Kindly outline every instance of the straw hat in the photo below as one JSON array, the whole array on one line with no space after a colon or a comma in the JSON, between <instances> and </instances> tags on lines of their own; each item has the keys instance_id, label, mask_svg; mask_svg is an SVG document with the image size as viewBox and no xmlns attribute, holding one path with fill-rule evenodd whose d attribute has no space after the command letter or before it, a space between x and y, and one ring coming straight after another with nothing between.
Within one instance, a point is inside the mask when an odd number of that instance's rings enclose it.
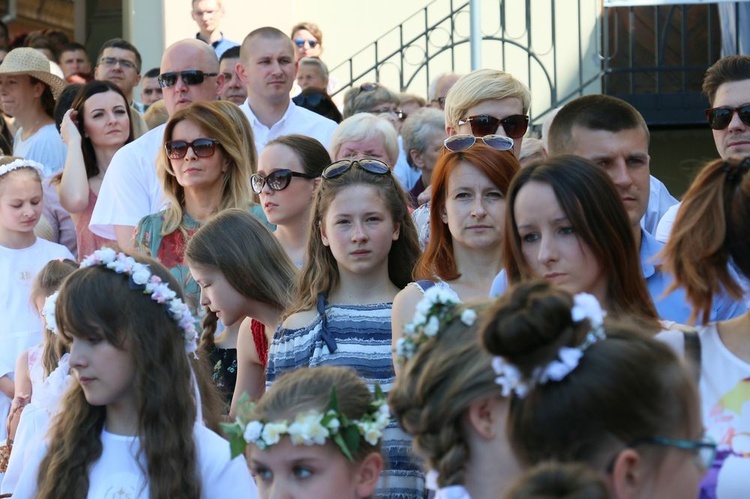
<instances>
[{"instance_id":1,"label":"straw hat","mask_svg":"<svg viewBox=\"0 0 750 499\"><path fill-rule=\"evenodd\" d=\"M49 60L40 52L35 49L26 47L22 47L11 50L5 57L0 67L0 75L5 74L23 74L31 76L49 85L56 100L66 85L65 81L51 73Z\"/></svg>"}]
</instances>

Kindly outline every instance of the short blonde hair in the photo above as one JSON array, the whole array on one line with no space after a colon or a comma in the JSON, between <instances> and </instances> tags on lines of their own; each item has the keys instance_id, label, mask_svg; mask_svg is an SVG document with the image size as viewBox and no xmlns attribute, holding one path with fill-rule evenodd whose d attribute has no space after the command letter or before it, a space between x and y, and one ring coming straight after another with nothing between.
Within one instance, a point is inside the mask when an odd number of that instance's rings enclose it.
<instances>
[{"instance_id":1,"label":"short blonde hair","mask_svg":"<svg viewBox=\"0 0 750 499\"><path fill-rule=\"evenodd\" d=\"M393 125L384 118L371 114L365 113L361 113L350 117L341 122L335 131L331 139L330 149L331 155L334 161L336 160L342 144L346 142L355 141L368 140L374 138L382 138L383 144L390 160L388 163L393 168L398 158L399 154L398 135Z\"/></svg>"},{"instance_id":2,"label":"short blonde hair","mask_svg":"<svg viewBox=\"0 0 750 499\"><path fill-rule=\"evenodd\" d=\"M484 101L511 98L517 98L522 102L523 114L528 113L531 100L531 96L527 87L509 73L493 69L481 69L472 72L460 78L446 95L445 108L446 124L457 129L459 120L464 118L469 109Z\"/></svg>"}]
</instances>

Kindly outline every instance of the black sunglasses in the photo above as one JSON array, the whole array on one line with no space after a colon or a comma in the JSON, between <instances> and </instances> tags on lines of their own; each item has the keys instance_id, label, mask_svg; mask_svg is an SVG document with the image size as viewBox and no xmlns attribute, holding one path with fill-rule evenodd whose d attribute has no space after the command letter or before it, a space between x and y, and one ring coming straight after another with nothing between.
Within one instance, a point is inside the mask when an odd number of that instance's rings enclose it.
<instances>
[{"instance_id":1,"label":"black sunglasses","mask_svg":"<svg viewBox=\"0 0 750 499\"><path fill-rule=\"evenodd\" d=\"M158 84L162 88L167 88L176 84L179 76L185 84L190 86L202 84L207 76L208 77L218 76L218 73L208 73L198 70L186 70L188 71L176 72L169 72L161 74L157 77Z\"/></svg>"},{"instance_id":2,"label":"black sunglasses","mask_svg":"<svg viewBox=\"0 0 750 499\"><path fill-rule=\"evenodd\" d=\"M257 194L261 193L265 184L272 190L279 191L286 189L289 185L292 177L296 177L308 179L313 179L318 177L303 173L295 172L289 169L281 169L273 172L264 177L260 174L255 174L251 175L251 184L253 191Z\"/></svg>"},{"instance_id":3,"label":"black sunglasses","mask_svg":"<svg viewBox=\"0 0 750 499\"><path fill-rule=\"evenodd\" d=\"M506 135L511 138L516 139L523 137L528 128L529 121L529 117L525 115L512 115L502 119L487 115L479 115L469 117L463 120L459 120L458 124L462 125L467 123L471 125L472 134L476 136L496 135L500 125L502 125Z\"/></svg>"},{"instance_id":4,"label":"black sunglasses","mask_svg":"<svg viewBox=\"0 0 750 499\"><path fill-rule=\"evenodd\" d=\"M217 139L205 138L198 138L191 142L180 140L169 141L165 143L165 148L169 159L181 159L185 157L189 148L191 148L197 157L204 158L210 157L214 155L217 146L219 142Z\"/></svg>"},{"instance_id":5,"label":"black sunglasses","mask_svg":"<svg viewBox=\"0 0 750 499\"><path fill-rule=\"evenodd\" d=\"M706 118L711 129L718 130L722 130L728 127L735 112L737 113L741 121L746 125L750 126L750 104L736 107L737 108L725 107L711 108L706 110Z\"/></svg>"},{"instance_id":6,"label":"black sunglasses","mask_svg":"<svg viewBox=\"0 0 750 499\"><path fill-rule=\"evenodd\" d=\"M365 159L351 160L345 159L334 162L323 171L322 176L325 179L331 179L339 177L356 165L368 172L377 175L387 175L391 174L391 170L387 164L381 161L373 159Z\"/></svg>"}]
</instances>

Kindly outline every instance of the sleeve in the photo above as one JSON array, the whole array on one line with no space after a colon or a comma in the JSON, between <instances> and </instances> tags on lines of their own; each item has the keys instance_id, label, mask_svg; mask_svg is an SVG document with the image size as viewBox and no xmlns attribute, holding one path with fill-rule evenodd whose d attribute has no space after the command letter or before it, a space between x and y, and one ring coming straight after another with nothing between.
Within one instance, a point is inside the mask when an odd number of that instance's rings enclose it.
<instances>
[{"instance_id":1,"label":"sleeve","mask_svg":"<svg viewBox=\"0 0 750 499\"><path fill-rule=\"evenodd\" d=\"M747 311L747 307L744 302L735 300L724 291L721 292L714 295L712 310L709 322L722 322L739 316L743 314Z\"/></svg>"},{"instance_id":2,"label":"sleeve","mask_svg":"<svg viewBox=\"0 0 750 499\"><path fill-rule=\"evenodd\" d=\"M139 221L135 229L135 232L133 238L135 251L146 256L155 258L156 251L153 251L152 246L154 239L152 236L155 231L154 228L154 217L146 216Z\"/></svg>"},{"instance_id":3,"label":"sleeve","mask_svg":"<svg viewBox=\"0 0 750 499\"><path fill-rule=\"evenodd\" d=\"M52 228L54 235L53 241L65 246L69 249L71 253L76 254L77 252L76 230L75 225L70 215L61 205L58 194L48 178L43 181L43 214Z\"/></svg>"},{"instance_id":4,"label":"sleeve","mask_svg":"<svg viewBox=\"0 0 750 499\"><path fill-rule=\"evenodd\" d=\"M14 490L6 490L6 484L3 482L0 492L4 493L8 493L12 492L12 499L31 499L36 496L38 480L39 467L47 452L47 444L39 445L28 460L25 463L17 482Z\"/></svg>"},{"instance_id":5,"label":"sleeve","mask_svg":"<svg viewBox=\"0 0 750 499\"><path fill-rule=\"evenodd\" d=\"M660 331L654 338L657 340L668 345L680 358L684 358L685 354L685 350L684 335L682 331L677 329L668 329Z\"/></svg>"},{"instance_id":6,"label":"sleeve","mask_svg":"<svg viewBox=\"0 0 750 499\"><path fill-rule=\"evenodd\" d=\"M211 499L218 497L238 497L255 499L259 497L257 488L251 476L244 456L240 455L231 460L230 453L230 446L228 442L204 426L196 426L196 433L199 455L199 463L201 476L202 498Z\"/></svg>"}]
</instances>

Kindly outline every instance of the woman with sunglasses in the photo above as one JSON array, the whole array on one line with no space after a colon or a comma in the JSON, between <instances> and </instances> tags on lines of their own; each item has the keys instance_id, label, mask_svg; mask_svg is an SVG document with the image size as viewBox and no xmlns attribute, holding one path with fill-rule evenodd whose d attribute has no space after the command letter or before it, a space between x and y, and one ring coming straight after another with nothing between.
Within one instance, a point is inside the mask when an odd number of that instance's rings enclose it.
<instances>
[{"instance_id":1,"label":"woman with sunglasses","mask_svg":"<svg viewBox=\"0 0 750 499\"><path fill-rule=\"evenodd\" d=\"M243 208L265 222L265 217L261 208L253 202L249 179L256 163L249 123L228 114L228 108L239 108L231 102L213 101L196 103L174 113L167 124L164 133L164 145L157 158L157 172L167 203L165 210L143 217L136 228L135 239L136 250L157 259L168 268L184 287L190 308L197 310L200 291L183 260L187 241L203 222L214 214L228 208Z\"/></svg>"},{"instance_id":2,"label":"woman with sunglasses","mask_svg":"<svg viewBox=\"0 0 750 499\"><path fill-rule=\"evenodd\" d=\"M325 169L313 202L307 260L297 281L296 291L282 324L275 334L270 349L267 376L268 383L273 384L283 373L301 368L325 365L345 366L355 370L373 392L377 383L387 394L394 380L391 352L391 306L395 294L410 281L410 274L419 252L414 226L408 213L406 194L392 175L388 164L372 159L347 160L336 161ZM418 465L412 460L409 437L392 422L384 432L383 448L387 450L387 464L382 476L381 488L376 495L384 497L423 498L424 480Z\"/></svg>"},{"instance_id":3,"label":"woman with sunglasses","mask_svg":"<svg viewBox=\"0 0 750 499\"><path fill-rule=\"evenodd\" d=\"M266 145L259 157L258 172L251 176L252 189L260 197L260 204L268 221L276 225L275 236L291 260L300 269L306 260L306 251L310 233L309 215L319 177L325 167L330 164L330 157L325 147L313 138L299 135L287 135L273 140Z\"/></svg>"},{"instance_id":4,"label":"woman with sunglasses","mask_svg":"<svg viewBox=\"0 0 750 499\"><path fill-rule=\"evenodd\" d=\"M744 295L737 277L747 282L750 277L750 250L747 243L750 233L750 159L746 159L716 160L703 167L683 198L669 239L663 251L665 264L675 278L674 287L683 287L693 308L693 317L707 322L715 296L725 292L737 299ZM698 326L699 354L693 357L684 338L670 331L660 334L660 338L667 341L688 358L697 357L703 419L707 434L718 444L718 459L702 483L702 497L714 497L718 499L734 499L746 496L750 461L748 446L750 439L750 398L748 388L750 381L749 312L735 319Z\"/></svg>"},{"instance_id":5,"label":"woman with sunglasses","mask_svg":"<svg viewBox=\"0 0 750 499\"><path fill-rule=\"evenodd\" d=\"M113 83L106 81L92 81L83 86L77 93L70 110L65 114L61 124L61 135L68 149L65 167L61 175L54 179L61 204L70 214L75 224L78 255L80 260L112 242L91 232L88 226L104 178L113 155L124 145L133 141L134 135L131 118L131 109L122 91Z\"/></svg>"},{"instance_id":6,"label":"woman with sunglasses","mask_svg":"<svg viewBox=\"0 0 750 499\"><path fill-rule=\"evenodd\" d=\"M469 301L487 298L494 275L502 268L503 261L502 244L505 220L506 198L511 179L521 167L512 152L513 140L503 136L495 136L495 143L489 137L475 143L475 138L465 139L454 136L445 140L447 151L438 159L432 179L433 193L430 209L431 238L424 253L417 262L412 275L415 281L401 291L393 301L392 340L394 355L398 341L404 334L404 326L412 320L417 305L429 287L438 286L454 293L458 301ZM501 147L506 150L499 150L493 147Z\"/></svg>"}]
</instances>

